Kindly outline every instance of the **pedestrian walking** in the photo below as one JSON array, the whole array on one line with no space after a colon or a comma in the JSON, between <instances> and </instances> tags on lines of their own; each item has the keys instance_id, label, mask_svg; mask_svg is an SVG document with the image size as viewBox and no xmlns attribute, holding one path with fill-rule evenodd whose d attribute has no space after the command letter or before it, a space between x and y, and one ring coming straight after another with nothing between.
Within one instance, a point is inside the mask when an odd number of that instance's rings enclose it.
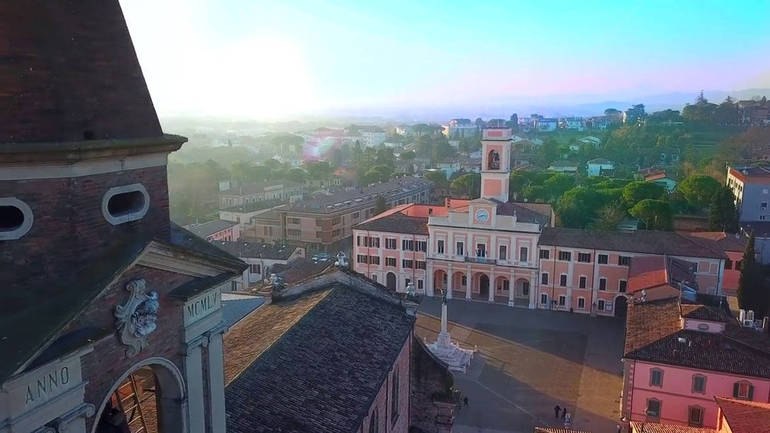
<instances>
[{"instance_id":1,"label":"pedestrian walking","mask_svg":"<svg viewBox=\"0 0 770 433\"><path fill-rule=\"evenodd\" d=\"M467 407L468 405L468 399L466 395L463 399L464 405L465 406Z\"/></svg>"},{"instance_id":2,"label":"pedestrian walking","mask_svg":"<svg viewBox=\"0 0 770 433\"><path fill-rule=\"evenodd\" d=\"M555 418L558 418L561 409L559 405L557 404L554 408Z\"/></svg>"},{"instance_id":3,"label":"pedestrian walking","mask_svg":"<svg viewBox=\"0 0 770 433\"><path fill-rule=\"evenodd\" d=\"M572 417L571 413L567 412L565 417L564 420L564 427L566 428L570 428L571 426L571 417Z\"/></svg>"},{"instance_id":4,"label":"pedestrian walking","mask_svg":"<svg viewBox=\"0 0 770 433\"><path fill-rule=\"evenodd\" d=\"M562 411L561 416L562 420L565 419L566 414L567 412L567 408L565 407L561 409L563 410Z\"/></svg>"}]
</instances>

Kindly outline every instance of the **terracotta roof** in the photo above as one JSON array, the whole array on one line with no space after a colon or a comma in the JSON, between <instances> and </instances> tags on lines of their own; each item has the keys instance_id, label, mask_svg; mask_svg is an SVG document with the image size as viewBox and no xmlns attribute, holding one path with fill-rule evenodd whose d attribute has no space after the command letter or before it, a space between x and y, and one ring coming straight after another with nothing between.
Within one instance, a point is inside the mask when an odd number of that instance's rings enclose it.
<instances>
[{"instance_id":1,"label":"terracotta roof","mask_svg":"<svg viewBox=\"0 0 770 433\"><path fill-rule=\"evenodd\" d=\"M733 433L770 433L770 403L764 403L716 397L714 397L721 410L722 415L729 426L729 430Z\"/></svg>"},{"instance_id":2,"label":"terracotta roof","mask_svg":"<svg viewBox=\"0 0 770 433\"><path fill-rule=\"evenodd\" d=\"M373 206L379 196L389 200L433 188L433 182L422 178L408 176L377 184L366 187L347 190L341 190L328 194L318 194L312 198L294 203L289 207L288 212L332 213L344 210L349 211L354 209Z\"/></svg>"},{"instance_id":3,"label":"terracotta roof","mask_svg":"<svg viewBox=\"0 0 770 433\"><path fill-rule=\"evenodd\" d=\"M638 433L644 432L645 433L716 433L716 430L708 428L703 428L669 424L663 424L632 421L631 424L633 432Z\"/></svg>"},{"instance_id":4,"label":"terracotta roof","mask_svg":"<svg viewBox=\"0 0 770 433\"><path fill-rule=\"evenodd\" d=\"M632 232L610 231L590 230L556 227L545 228L538 242L542 245L594 249L607 251L630 252L658 255L662 254L692 257L725 258L724 252L715 246L695 241L689 237L676 232L640 230Z\"/></svg>"},{"instance_id":5,"label":"terracotta roof","mask_svg":"<svg viewBox=\"0 0 770 433\"><path fill-rule=\"evenodd\" d=\"M271 267L271 272L283 278L285 284L292 284L303 280L311 276L322 272L326 269L333 265L336 258L332 258L331 260L314 262L306 258L298 257L285 264L277 263Z\"/></svg>"},{"instance_id":6,"label":"terracotta roof","mask_svg":"<svg viewBox=\"0 0 770 433\"><path fill-rule=\"evenodd\" d=\"M741 332L723 334L686 330L682 329L679 300L677 298L643 303L631 303L628 310L624 354L625 358L640 360L757 377L770 378L770 353L765 346L758 346L741 337ZM698 309L694 307L684 307L685 314L690 314ZM755 330L746 330L751 333L758 334ZM732 326L728 321L728 330ZM762 335L767 341L768 335Z\"/></svg>"},{"instance_id":7,"label":"terracotta roof","mask_svg":"<svg viewBox=\"0 0 770 433\"><path fill-rule=\"evenodd\" d=\"M79 141L89 139L160 137L162 133L118 0L70 0L56 1L32 0L23 2L13 1L0 1L3 41L0 45L0 143L53 142Z\"/></svg>"},{"instance_id":8,"label":"terracotta roof","mask_svg":"<svg viewBox=\"0 0 770 433\"><path fill-rule=\"evenodd\" d=\"M413 318L408 316L400 305L379 300L352 287L335 284L320 291L306 294L295 300L278 302L260 308L235 325L225 338L225 366L228 383L226 390L227 432L351 432L357 430L413 329Z\"/></svg>"}]
</instances>

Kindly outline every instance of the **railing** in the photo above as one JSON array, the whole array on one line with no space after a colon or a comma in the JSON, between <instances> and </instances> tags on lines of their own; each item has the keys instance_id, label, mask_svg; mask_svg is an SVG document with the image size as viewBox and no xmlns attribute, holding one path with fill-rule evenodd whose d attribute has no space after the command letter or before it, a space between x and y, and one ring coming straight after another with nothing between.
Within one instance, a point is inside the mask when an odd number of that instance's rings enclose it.
<instances>
[{"instance_id":1,"label":"railing","mask_svg":"<svg viewBox=\"0 0 770 433\"><path fill-rule=\"evenodd\" d=\"M496 260L491 258L481 257L474 257L466 256L465 259L466 262L476 263L487 264L496 264Z\"/></svg>"}]
</instances>

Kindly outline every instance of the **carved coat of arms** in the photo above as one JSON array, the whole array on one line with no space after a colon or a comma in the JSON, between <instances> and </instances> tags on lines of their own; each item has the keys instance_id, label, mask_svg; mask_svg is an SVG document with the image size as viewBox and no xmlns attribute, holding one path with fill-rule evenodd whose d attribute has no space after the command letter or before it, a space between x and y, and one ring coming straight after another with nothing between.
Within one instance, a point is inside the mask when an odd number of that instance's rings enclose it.
<instances>
[{"instance_id":1,"label":"carved coat of arms","mask_svg":"<svg viewBox=\"0 0 770 433\"><path fill-rule=\"evenodd\" d=\"M156 330L159 305L157 291L147 291L145 279L137 279L127 283L126 288L130 293L129 297L123 305L116 306L115 315L120 341L129 347L126 352L128 357L132 357L139 353L147 344L147 337Z\"/></svg>"}]
</instances>

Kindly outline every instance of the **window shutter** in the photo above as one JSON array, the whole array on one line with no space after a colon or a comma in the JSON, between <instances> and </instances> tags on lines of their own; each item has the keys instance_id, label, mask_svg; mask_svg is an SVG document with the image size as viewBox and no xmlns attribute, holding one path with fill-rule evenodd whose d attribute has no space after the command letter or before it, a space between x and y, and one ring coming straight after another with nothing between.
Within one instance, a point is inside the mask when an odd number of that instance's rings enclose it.
<instances>
[{"instance_id":1,"label":"window shutter","mask_svg":"<svg viewBox=\"0 0 770 433\"><path fill-rule=\"evenodd\" d=\"M748 396L748 400L752 401L753 399L753 393L754 389L753 385L749 385Z\"/></svg>"},{"instance_id":2,"label":"window shutter","mask_svg":"<svg viewBox=\"0 0 770 433\"><path fill-rule=\"evenodd\" d=\"M739 385L738 383L734 383L733 390L733 397L737 398L739 393Z\"/></svg>"}]
</instances>

